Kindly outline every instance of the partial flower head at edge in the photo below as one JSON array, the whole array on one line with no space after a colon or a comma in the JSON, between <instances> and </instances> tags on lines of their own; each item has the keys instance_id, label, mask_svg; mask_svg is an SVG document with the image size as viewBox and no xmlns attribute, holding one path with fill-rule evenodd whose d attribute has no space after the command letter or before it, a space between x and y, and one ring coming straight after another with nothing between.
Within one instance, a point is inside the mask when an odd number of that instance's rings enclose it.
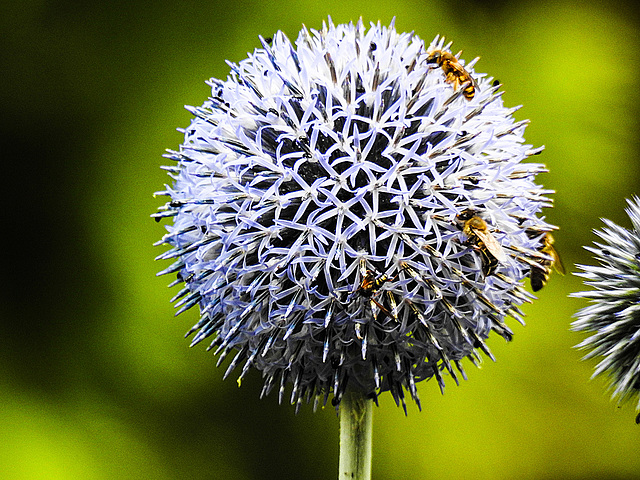
<instances>
[{"instance_id":1,"label":"partial flower head at edge","mask_svg":"<svg viewBox=\"0 0 640 480\"><path fill-rule=\"evenodd\" d=\"M585 279L584 283L594 289L571 294L575 297L588 299L591 304L579 311L572 325L573 331L590 333L590 336L576 346L581 349L589 351L583 359L603 357L597 365L592 378L604 374L608 377L613 399L617 399L618 404L634 398L639 399L635 409L640 411L640 206L640 200L636 197L628 201L627 213L632 223L632 230L625 229L604 218L605 229L593 231L603 242L594 242L594 247L584 247L593 254L599 265L577 265L582 272L575 274ZM640 424L640 414L636 417L636 422Z\"/></svg>"}]
</instances>

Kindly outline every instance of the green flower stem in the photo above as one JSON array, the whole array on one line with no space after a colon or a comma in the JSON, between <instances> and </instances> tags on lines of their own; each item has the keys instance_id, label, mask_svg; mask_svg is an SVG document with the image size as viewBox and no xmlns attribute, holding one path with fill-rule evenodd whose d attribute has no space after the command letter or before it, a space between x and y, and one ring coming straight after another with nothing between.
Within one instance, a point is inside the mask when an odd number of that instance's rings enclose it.
<instances>
[{"instance_id":1,"label":"green flower stem","mask_svg":"<svg viewBox=\"0 0 640 480\"><path fill-rule=\"evenodd\" d=\"M347 391L343 396L340 405L340 435L339 480L371 480L372 439L373 401L365 398L360 394Z\"/></svg>"}]
</instances>

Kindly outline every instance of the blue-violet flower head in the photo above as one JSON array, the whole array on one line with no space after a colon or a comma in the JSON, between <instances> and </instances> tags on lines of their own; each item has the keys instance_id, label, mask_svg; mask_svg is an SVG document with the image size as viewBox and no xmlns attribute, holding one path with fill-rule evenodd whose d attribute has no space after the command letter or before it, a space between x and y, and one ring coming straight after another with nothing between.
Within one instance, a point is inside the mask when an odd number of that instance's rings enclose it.
<instances>
[{"instance_id":1,"label":"blue-violet flower head","mask_svg":"<svg viewBox=\"0 0 640 480\"><path fill-rule=\"evenodd\" d=\"M586 298L591 304L576 313L577 319L571 324L574 331L593 333L576 347L583 349L590 350L584 358L605 357L597 364L593 377L604 374L609 377L612 399L617 399L619 403L637 396L640 390L640 199L636 198L628 202L629 206L626 211L632 222L632 230L625 229L604 218L606 228L594 231L603 242L594 242L595 247L584 247L593 254L599 265L577 265L583 271L576 274L586 279L585 284L595 289L574 293L573 297ZM636 409L640 411L640 397ZM640 423L640 414L637 419Z\"/></svg>"},{"instance_id":2,"label":"blue-violet flower head","mask_svg":"<svg viewBox=\"0 0 640 480\"><path fill-rule=\"evenodd\" d=\"M480 361L479 350L493 358L485 342L491 329L509 341L513 333L504 321L508 315L522 322L521 304L534 297L523 288L523 279L537 268L544 270L548 256L540 252L545 234L555 228L538 215L552 203L534 182L536 174L547 170L541 164L522 162L543 149L524 144L525 121L516 122L512 115L518 108L504 108L498 83L452 55L439 36L427 47L416 35L374 24L367 30L361 22L334 26L330 20L319 32L303 28L294 44L280 31L238 64L229 63L232 71L226 81L211 79L212 96L200 107L186 107L194 116L179 150L167 154L178 166L166 167L174 183L157 193L171 198L154 216L174 218L161 242L174 247L157 258L177 260L160 274L175 273L184 287L174 298L180 313L198 304L201 318L191 331L194 345L211 336L220 364L229 352L235 353L225 376L241 363L240 380L251 366L261 372L265 380L262 395L279 388L280 401L291 384L291 401L298 408L302 401L338 403L347 388L373 398L387 390L405 408L405 390L419 404L416 383L434 377L444 389L443 373L466 378L461 360Z\"/></svg>"}]
</instances>

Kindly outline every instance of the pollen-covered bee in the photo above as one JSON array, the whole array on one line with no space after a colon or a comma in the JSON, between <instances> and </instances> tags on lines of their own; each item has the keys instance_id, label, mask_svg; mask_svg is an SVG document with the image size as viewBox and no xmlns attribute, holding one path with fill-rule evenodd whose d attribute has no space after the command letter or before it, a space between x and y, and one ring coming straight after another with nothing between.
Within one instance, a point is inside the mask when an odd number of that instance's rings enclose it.
<instances>
[{"instance_id":1,"label":"pollen-covered bee","mask_svg":"<svg viewBox=\"0 0 640 480\"><path fill-rule=\"evenodd\" d=\"M541 259L536 262L541 267L531 267L530 274L531 287L534 292L538 291L544 287L548 281L550 275L553 268L561 274L565 275L565 269L561 259L558 253L553 246L554 239L551 233L547 232L542 239L542 243L538 251L550 257L550 259Z\"/></svg>"},{"instance_id":2,"label":"pollen-covered bee","mask_svg":"<svg viewBox=\"0 0 640 480\"><path fill-rule=\"evenodd\" d=\"M489 230L488 224L480 217L470 212L464 212L458 216L459 220L464 222L462 230L467 237L469 242L479 250L482 256L483 272L486 276L493 273L499 264L507 261L507 256L500 244Z\"/></svg>"},{"instance_id":3,"label":"pollen-covered bee","mask_svg":"<svg viewBox=\"0 0 640 480\"><path fill-rule=\"evenodd\" d=\"M479 89L476 81L465 69L459 62L457 57L450 53L440 49L436 49L428 52L427 64L437 64L444 72L446 82L453 85L455 90L464 85L463 95L468 101L474 97L476 89Z\"/></svg>"}]
</instances>

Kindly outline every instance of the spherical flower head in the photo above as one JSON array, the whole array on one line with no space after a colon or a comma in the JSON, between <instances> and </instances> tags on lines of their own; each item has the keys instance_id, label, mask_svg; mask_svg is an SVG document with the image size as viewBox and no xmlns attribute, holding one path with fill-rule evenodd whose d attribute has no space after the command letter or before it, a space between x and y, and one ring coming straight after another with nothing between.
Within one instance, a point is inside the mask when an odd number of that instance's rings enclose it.
<instances>
[{"instance_id":1,"label":"spherical flower head","mask_svg":"<svg viewBox=\"0 0 640 480\"><path fill-rule=\"evenodd\" d=\"M548 255L540 251L544 235L554 228L537 215L551 202L533 179L545 166L522 161L542 150L524 144L523 133L527 122L514 122L513 110L503 106L498 84L453 55L440 37L427 46L417 36L374 24L367 30L361 23L334 26L331 21L320 31L303 29L294 45L281 31L238 64L229 63L232 72L226 81L211 79L212 95L201 107L187 107L194 116L179 151L168 152L178 166L166 167L175 182L161 193L171 198L154 216L175 218L161 242L174 247L158 258L178 260L161 273L176 273L184 288L174 297L181 312L198 304L202 318L191 330L194 345L209 337L221 360L230 352L236 353L226 372L243 363L240 379L251 366L263 373L265 394L278 387L281 397L291 384L291 403L332 398L336 406L347 388L373 398L387 390L405 407L405 390L418 403L416 382L434 377L444 389L443 373L466 378L461 360L480 361L479 351L492 356L485 342L491 329L509 341L513 333L504 322L507 315L522 321L519 305L534 298L523 289L523 279L535 268L544 270Z\"/></svg>"},{"instance_id":2,"label":"spherical flower head","mask_svg":"<svg viewBox=\"0 0 640 480\"><path fill-rule=\"evenodd\" d=\"M606 228L595 232L605 243L594 242L595 247L584 247L594 254L599 266L577 265L583 271L577 274L586 279L585 284L595 289L593 290L575 293L571 296L589 299L590 305L582 309L576 314L577 320L571 323L574 331L594 333L578 345L578 348L591 350L583 359L604 356L595 369L593 377L605 373L609 376L612 399L618 399L618 403L637 396L640 389L640 199L636 198L628 202L629 207L626 211L630 218L633 226L633 230L628 230L605 219ZM636 409L640 411L640 397Z\"/></svg>"}]
</instances>

